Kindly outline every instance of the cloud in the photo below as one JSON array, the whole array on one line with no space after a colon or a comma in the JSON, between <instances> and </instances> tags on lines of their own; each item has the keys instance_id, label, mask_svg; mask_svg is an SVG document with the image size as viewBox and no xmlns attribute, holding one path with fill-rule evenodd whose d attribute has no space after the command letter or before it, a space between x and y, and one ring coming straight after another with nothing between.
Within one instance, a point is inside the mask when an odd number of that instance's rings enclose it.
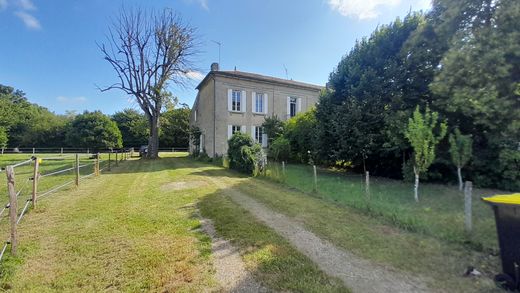
<instances>
[{"instance_id":1,"label":"cloud","mask_svg":"<svg viewBox=\"0 0 520 293\"><path fill-rule=\"evenodd\" d=\"M201 72L197 71L190 71L183 75L189 79L195 80L199 80L199 81L203 79L204 77L204 76Z\"/></svg>"},{"instance_id":2,"label":"cloud","mask_svg":"<svg viewBox=\"0 0 520 293\"><path fill-rule=\"evenodd\" d=\"M23 22L27 28L37 30L41 29L41 27L40 23L35 17L30 14L23 11L17 11L19 12L15 12L15 15L19 17Z\"/></svg>"},{"instance_id":3,"label":"cloud","mask_svg":"<svg viewBox=\"0 0 520 293\"><path fill-rule=\"evenodd\" d=\"M7 0L0 0L0 10L1 10L5 9L8 5L8 4Z\"/></svg>"},{"instance_id":4,"label":"cloud","mask_svg":"<svg viewBox=\"0 0 520 293\"><path fill-rule=\"evenodd\" d=\"M426 10L431 8L431 0L361 0L327 0L331 9L338 11L342 16L355 17L361 20L372 19L379 16L384 8L389 8L398 6L402 4L403 6L407 5L413 10Z\"/></svg>"},{"instance_id":5,"label":"cloud","mask_svg":"<svg viewBox=\"0 0 520 293\"><path fill-rule=\"evenodd\" d=\"M198 4L205 10L209 11L208 0L185 0L187 4L188 3L194 3Z\"/></svg>"},{"instance_id":6,"label":"cloud","mask_svg":"<svg viewBox=\"0 0 520 293\"><path fill-rule=\"evenodd\" d=\"M65 104L81 104L86 102L87 100L87 98L81 96L79 97L71 97L59 96L55 99L59 102Z\"/></svg>"},{"instance_id":7,"label":"cloud","mask_svg":"<svg viewBox=\"0 0 520 293\"><path fill-rule=\"evenodd\" d=\"M34 4L31 0L18 0L18 5L24 10L36 10L36 6Z\"/></svg>"}]
</instances>

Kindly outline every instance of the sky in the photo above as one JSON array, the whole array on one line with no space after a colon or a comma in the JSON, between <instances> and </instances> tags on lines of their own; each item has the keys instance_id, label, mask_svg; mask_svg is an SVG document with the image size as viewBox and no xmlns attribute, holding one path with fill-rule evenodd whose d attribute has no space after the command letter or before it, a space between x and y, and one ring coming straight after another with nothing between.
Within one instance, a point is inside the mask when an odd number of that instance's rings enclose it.
<instances>
[{"instance_id":1,"label":"sky","mask_svg":"<svg viewBox=\"0 0 520 293\"><path fill-rule=\"evenodd\" d=\"M119 0L0 0L0 84L11 86L24 91L30 101L46 107L55 113L62 114L68 111L100 110L110 115L125 108L139 108L132 98L117 90L102 92L97 88L110 85L117 81L117 76L109 64L105 61L97 45L105 42L109 26L122 7L129 8L135 7L160 10L167 8L175 10L185 22L196 29L199 54L193 58L194 69L189 83L183 87L173 85L168 88L181 102L192 106L197 93L195 87L208 72L212 62L219 62L219 47L215 42L221 42L220 70L238 70L322 85L326 83L330 73L342 58L353 46L356 40L369 35L378 25L390 23L397 17L403 17L411 10L427 10L430 6L430 0L237 0L159 0L149 1Z\"/></svg>"}]
</instances>

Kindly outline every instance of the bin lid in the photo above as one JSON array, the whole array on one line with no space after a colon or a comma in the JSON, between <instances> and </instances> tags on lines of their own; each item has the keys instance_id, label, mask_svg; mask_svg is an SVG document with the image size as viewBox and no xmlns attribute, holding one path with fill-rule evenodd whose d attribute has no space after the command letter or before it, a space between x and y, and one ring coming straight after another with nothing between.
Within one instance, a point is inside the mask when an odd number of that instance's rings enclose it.
<instances>
[{"instance_id":1,"label":"bin lid","mask_svg":"<svg viewBox=\"0 0 520 293\"><path fill-rule=\"evenodd\" d=\"M520 193L515 193L513 194L497 195L489 197L483 197L482 200L483 200L490 203L497 204L518 205L520 205Z\"/></svg>"}]
</instances>

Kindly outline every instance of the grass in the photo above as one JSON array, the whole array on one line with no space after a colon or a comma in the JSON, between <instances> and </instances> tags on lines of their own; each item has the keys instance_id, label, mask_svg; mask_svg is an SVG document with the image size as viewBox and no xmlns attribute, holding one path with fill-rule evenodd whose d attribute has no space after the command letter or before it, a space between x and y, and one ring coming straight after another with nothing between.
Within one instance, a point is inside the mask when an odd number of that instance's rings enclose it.
<instances>
[{"instance_id":1,"label":"grass","mask_svg":"<svg viewBox=\"0 0 520 293\"><path fill-rule=\"evenodd\" d=\"M384 178L370 177L370 198L367 197L365 190L365 177L358 174L331 171L326 169L318 169L318 192L313 192L313 175L311 166L305 165L287 164L285 176L283 176L280 165L275 163L271 163L267 172L267 176L276 181L282 182L290 187L314 196L342 205L354 208L366 214L380 219L396 227L410 231L422 233L432 237L446 241L465 244L475 250L496 253L498 248L494 218L491 208L480 200L480 197L496 194L497 191L473 188L473 233L467 234L464 229L464 197L455 186L451 186L435 184L420 184L420 203L415 203L413 196L413 184Z\"/></svg>"},{"instance_id":2,"label":"grass","mask_svg":"<svg viewBox=\"0 0 520 293\"><path fill-rule=\"evenodd\" d=\"M197 207L201 208L203 215L212 219L221 235L237 244L248 267L266 286L283 291L347 291L341 284L320 272L313 263L294 249L278 235L256 221L245 211L238 207L212 185L203 183L200 173L217 168L193 162L186 158L164 158L156 161L134 160L123 163L98 177L84 181L79 188L69 188L44 199L30 212L19 226L19 251L16 257L8 254L2 262L0 288L26 292L69 291L128 291L195 292L219 290L212 264L211 242L208 236L200 231ZM190 182L194 184L191 188L181 190L169 187L172 182Z\"/></svg>"}]
</instances>

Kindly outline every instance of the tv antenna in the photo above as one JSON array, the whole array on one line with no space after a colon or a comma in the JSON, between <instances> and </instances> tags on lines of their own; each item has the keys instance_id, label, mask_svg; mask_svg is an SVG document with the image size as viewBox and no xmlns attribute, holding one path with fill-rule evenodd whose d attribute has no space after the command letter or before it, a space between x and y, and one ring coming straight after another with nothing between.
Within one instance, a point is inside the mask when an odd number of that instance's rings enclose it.
<instances>
[{"instance_id":1,"label":"tv antenna","mask_svg":"<svg viewBox=\"0 0 520 293\"><path fill-rule=\"evenodd\" d=\"M220 65L221 59L221 47L222 43L214 40L210 40L214 43L218 45L218 62Z\"/></svg>"},{"instance_id":2,"label":"tv antenna","mask_svg":"<svg viewBox=\"0 0 520 293\"><path fill-rule=\"evenodd\" d=\"M284 63L283 66L285 71L286 79L288 80L289 79L288 76L288 71Z\"/></svg>"}]
</instances>

